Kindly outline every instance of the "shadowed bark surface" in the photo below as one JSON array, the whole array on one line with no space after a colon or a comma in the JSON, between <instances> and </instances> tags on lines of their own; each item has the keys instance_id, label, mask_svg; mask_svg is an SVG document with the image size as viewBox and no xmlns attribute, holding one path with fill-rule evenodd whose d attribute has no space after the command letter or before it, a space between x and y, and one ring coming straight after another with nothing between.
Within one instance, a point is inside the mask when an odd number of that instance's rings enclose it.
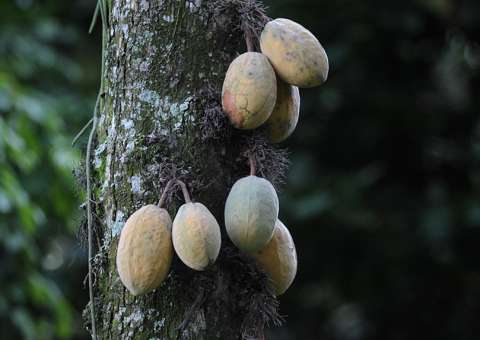
<instances>
[{"instance_id":1,"label":"shadowed bark surface","mask_svg":"<svg viewBox=\"0 0 480 340\"><path fill-rule=\"evenodd\" d=\"M108 15L105 85L92 161L97 252L94 258L95 298L97 331L101 339L262 339L265 324L278 321L277 301L263 274L259 272L253 262L239 253L226 238L223 223L223 206L229 189L235 180L248 174L246 152L253 153L257 160L259 173L275 184L281 182L287 163L284 151L276 149L265 142L261 132L242 132L231 129L220 106L221 87L226 69L238 53L244 50L244 35L253 36L258 34L266 19L260 6L253 1L143 1L118 0L112 2ZM117 274L115 260L118 237L127 218L141 206L156 202L167 181L175 176L188 184L193 200L204 203L213 213L222 227L223 244L217 263L205 272L196 272L187 268L175 257L170 275L160 288L150 294L135 298L125 290ZM166 207L173 217L181 202L179 194L167 196Z\"/></svg>"}]
</instances>

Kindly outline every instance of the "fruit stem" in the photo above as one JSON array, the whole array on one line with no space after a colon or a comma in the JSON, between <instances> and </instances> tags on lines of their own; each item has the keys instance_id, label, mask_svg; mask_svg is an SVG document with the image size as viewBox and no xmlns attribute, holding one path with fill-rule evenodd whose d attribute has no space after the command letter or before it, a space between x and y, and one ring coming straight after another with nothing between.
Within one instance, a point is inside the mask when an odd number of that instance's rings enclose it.
<instances>
[{"instance_id":1,"label":"fruit stem","mask_svg":"<svg viewBox=\"0 0 480 340\"><path fill-rule=\"evenodd\" d=\"M181 187L185 202L187 203L191 203L191 199L188 191L186 186L184 182L180 180L176 180L176 181L180 186Z\"/></svg>"},{"instance_id":2,"label":"fruit stem","mask_svg":"<svg viewBox=\"0 0 480 340\"><path fill-rule=\"evenodd\" d=\"M245 40L247 48L248 53L249 52L253 52L254 50L253 43L252 45L251 35L247 33L245 33Z\"/></svg>"},{"instance_id":3,"label":"fruit stem","mask_svg":"<svg viewBox=\"0 0 480 340\"><path fill-rule=\"evenodd\" d=\"M173 184L175 180L173 179L172 179L168 181L161 195L157 205L158 205L161 209L165 201L167 194L170 189L171 185Z\"/></svg>"},{"instance_id":4,"label":"fruit stem","mask_svg":"<svg viewBox=\"0 0 480 340\"><path fill-rule=\"evenodd\" d=\"M251 176L255 176L256 174L256 164L254 156L251 154L248 155L249 160L250 170L250 174Z\"/></svg>"}]
</instances>

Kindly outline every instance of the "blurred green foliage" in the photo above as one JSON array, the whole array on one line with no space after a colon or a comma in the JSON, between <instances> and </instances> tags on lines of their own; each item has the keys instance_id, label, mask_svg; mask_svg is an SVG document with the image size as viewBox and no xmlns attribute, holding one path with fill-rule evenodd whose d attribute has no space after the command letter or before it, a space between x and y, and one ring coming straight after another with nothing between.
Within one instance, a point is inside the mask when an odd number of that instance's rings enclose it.
<instances>
[{"instance_id":1,"label":"blurred green foliage","mask_svg":"<svg viewBox=\"0 0 480 340\"><path fill-rule=\"evenodd\" d=\"M286 144L291 152L292 167L281 200L281 216L295 238L299 259L299 273L291 289L281 299L281 313L288 316L286 325L273 331L272 338L312 340L440 339L467 340L480 338L480 255L477 247L480 242L480 2L475 0L337 1L299 0L270 0L268 14L273 17L288 17L306 26L321 40L329 56L331 68L328 82L320 88L302 90L301 117L296 131ZM80 215L71 169L79 163L80 151L70 148L70 141L90 116L98 84L99 56L99 37L86 35L95 1L75 2L19 0L0 2L0 339L9 339L18 336L28 339L89 338L82 328L80 313L88 299L82 282L86 271L85 255L73 237Z\"/></svg>"},{"instance_id":2,"label":"blurred green foliage","mask_svg":"<svg viewBox=\"0 0 480 340\"><path fill-rule=\"evenodd\" d=\"M82 63L79 45L87 38L86 29L80 28L81 21L70 21L62 15L69 14L73 17L74 8L67 10L55 2L3 1L0 5L0 339L11 339L19 336L24 339L39 339L70 338L83 332L79 314L85 302L78 293L84 273L84 255L73 237L79 222L78 204L79 198L76 194L72 173L73 167L79 164L80 151L71 147L72 136L90 114L96 79L85 67L93 65L93 70L98 69L96 56L89 56L90 64Z\"/></svg>"}]
</instances>

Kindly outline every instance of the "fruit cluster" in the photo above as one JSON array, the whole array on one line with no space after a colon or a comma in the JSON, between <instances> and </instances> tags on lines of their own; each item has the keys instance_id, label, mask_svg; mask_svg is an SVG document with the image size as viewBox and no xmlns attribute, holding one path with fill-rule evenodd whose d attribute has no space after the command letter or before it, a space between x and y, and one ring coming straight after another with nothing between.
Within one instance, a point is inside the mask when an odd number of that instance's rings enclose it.
<instances>
[{"instance_id":1,"label":"fruit cluster","mask_svg":"<svg viewBox=\"0 0 480 340\"><path fill-rule=\"evenodd\" d=\"M315 36L302 26L288 19L279 18L268 22L263 29L260 39L261 53L250 51L240 55L230 64L223 84L222 95L222 105L233 126L239 129L254 129L264 124L266 133L272 143L281 142L291 135L297 124L299 116L300 102L299 87L306 88L322 85L326 80L329 68L328 59L324 49Z\"/></svg>"},{"instance_id":2,"label":"fruit cluster","mask_svg":"<svg viewBox=\"0 0 480 340\"><path fill-rule=\"evenodd\" d=\"M158 205L149 204L135 211L127 220L120 236L117 251L117 269L121 280L127 289L134 295L141 295L152 291L162 283L168 274L174 251L185 265L195 270L202 271L215 262L221 248L221 237L220 226L209 210L202 203L193 203L184 182L176 180L182 189L185 202L178 210L173 222L167 210L162 208L165 194L174 182L172 179L167 185ZM240 179L234 184L228 196L225 206L225 223L228 236L237 247L246 254L253 257L270 278L277 294L282 294L292 283L296 273L297 261L295 246L288 230L278 218L279 206L277 194L271 183L264 179L256 176L253 158L250 158L251 175Z\"/></svg>"},{"instance_id":3,"label":"fruit cluster","mask_svg":"<svg viewBox=\"0 0 480 340\"><path fill-rule=\"evenodd\" d=\"M267 23L261 35L260 42L262 53L248 52L241 55L232 62L226 74L222 92L222 105L232 124L239 129L254 129L265 123L268 136L272 142L279 142L287 138L294 130L298 120L300 100L298 87L310 87L320 85L325 82L328 74L328 60L323 48L315 37L300 25L287 19L277 19ZM174 251L185 265L195 270L203 271L216 261L221 247L221 233L219 224L211 213L203 204L192 202L185 184L181 181L170 180L166 186L158 205L146 205L132 214L126 222L119 239L116 262L121 281L133 295L140 295L152 291L162 283L169 272ZM237 248L254 259L268 276L278 295L284 293L293 282L297 269L297 255L293 240L287 228L278 218L279 202L275 189L268 180L256 176L254 158L250 154L250 175L239 179L231 188L225 204L225 225L228 236ZM173 222L168 212L162 208L165 196L175 182L182 188L185 203L178 210Z\"/></svg>"},{"instance_id":4,"label":"fruit cluster","mask_svg":"<svg viewBox=\"0 0 480 340\"><path fill-rule=\"evenodd\" d=\"M296 274L297 266L297 255L293 240L287 228L278 218L279 210L279 201L273 185L268 180L255 176L255 165L252 157L250 157L250 175L237 180L231 189L225 204L225 224L227 233L232 242L243 252L253 257L269 277L277 295L284 293L292 283Z\"/></svg>"},{"instance_id":5,"label":"fruit cluster","mask_svg":"<svg viewBox=\"0 0 480 340\"><path fill-rule=\"evenodd\" d=\"M158 287L164 280L169 272L174 250L180 259L189 267L196 270L203 270L209 265L215 262L220 250L221 242L220 226L209 210L202 203L192 203L184 182L171 180L167 184L158 205L147 205L139 209L128 218L121 233L118 245L116 258L117 268L120 278L126 288L135 296L147 293ZM165 195L175 181L181 186L185 202L178 210L173 222L167 210L162 208Z\"/></svg>"}]
</instances>

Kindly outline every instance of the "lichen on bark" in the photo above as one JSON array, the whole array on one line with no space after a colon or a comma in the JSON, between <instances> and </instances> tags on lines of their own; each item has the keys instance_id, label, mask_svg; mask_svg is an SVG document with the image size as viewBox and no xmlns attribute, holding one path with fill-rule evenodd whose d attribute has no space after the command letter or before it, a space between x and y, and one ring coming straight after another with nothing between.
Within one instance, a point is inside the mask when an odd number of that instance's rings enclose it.
<instances>
[{"instance_id":1,"label":"lichen on bark","mask_svg":"<svg viewBox=\"0 0 480 340\"><path fill-rule=\"evenodd\" d=\"M115 267L116 248L119 235L127 217L143 205L156 202L161 191L169 179L176 177L187 183L194 198L206 205L223 226L223 205L229 189L236 179L248 173L246 153L253 153L258 159L260 173L275 184L280 183L287 165L285 152L267 143L261 132L244 132L233 130L220 107L220 91L225 72L229 64L244 47L244 36L255 37L266 21L262 6L252 0L199 0L181 1L113 0L110 7L104 80L105 85L92 164L96 220L97 254L94 259L96 320L100 339L261 339L266 324L279 322L277 311L278 303L265 277L251 260L240 254L229 242L222 226L223 246L217 263L205 272L193 272L175 259L169 276L159 289L142 297L133 297L123 288ZM172 216L181 202L178 196L170 195L165 204Z\"/></svg>"}]
</instances>

